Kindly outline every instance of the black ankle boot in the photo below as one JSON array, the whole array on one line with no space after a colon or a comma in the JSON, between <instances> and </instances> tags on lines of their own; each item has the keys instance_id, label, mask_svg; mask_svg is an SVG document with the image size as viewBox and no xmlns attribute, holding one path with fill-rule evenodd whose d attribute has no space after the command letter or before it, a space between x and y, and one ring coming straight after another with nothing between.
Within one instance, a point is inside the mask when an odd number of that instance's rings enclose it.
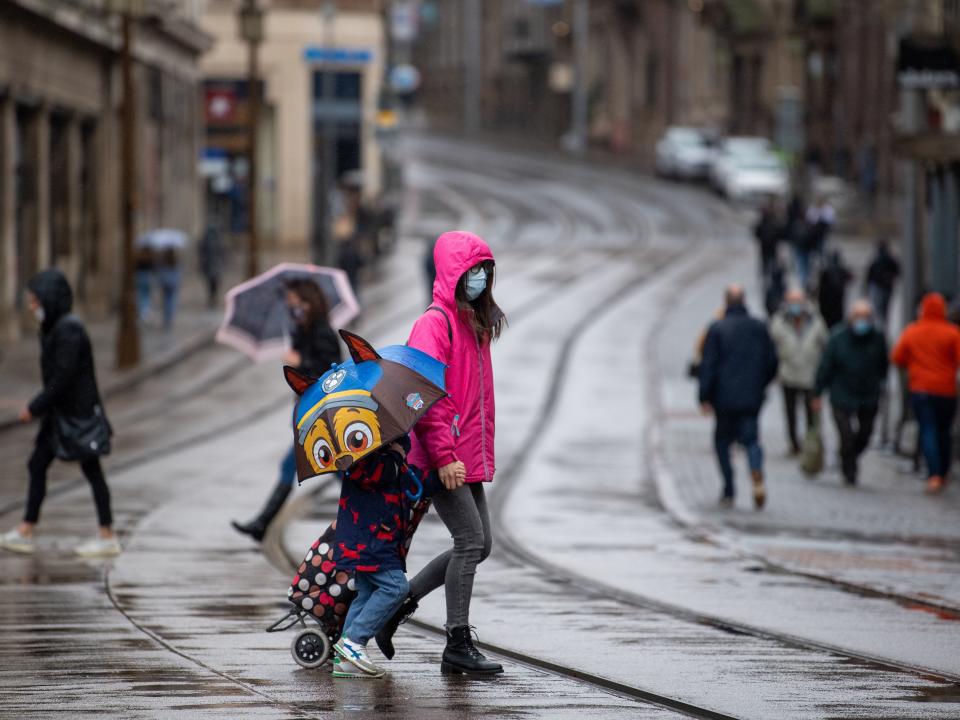
<instances>
[{"instance_id":1,"label":"black ankle boot","mask_svg":"<svg viewBox=\"0 0 960 720\"><path fill-rule=\"evenodd\" d=\"M392 659L395 654L395 650L392 639L400 624L406 621L418 608L418 603L409 595L383 628L376 634L375 639L377 645L383 655L388 659Z\"/></svg>"},{"instance_id":2,"label":"black ankle boot","mask_svg":"<svg viewBox=\"0 0 960 720\"><path fill-rule=\"evenodd\" d=\"M473 644L470 626L460 626L447 630L447 644L443 654L441 669L442 674L492 675L504 672L502 666L498 663L487 659Z\"/></svg>"},{"instance_id":3,"label":"black ankle boot","mask_svg":"<svg viewBox=\"0 0 960 720\"><path fill-rule=\"evenodd\" d=\"M231 521L232 526L239 532L246 534L258 542L262 541L269 525L280 510L292 489L292 485L287 483L277 483L260 514L254 519L247 523L240 523L236 521Z\"/></svg>"}]
</instances>

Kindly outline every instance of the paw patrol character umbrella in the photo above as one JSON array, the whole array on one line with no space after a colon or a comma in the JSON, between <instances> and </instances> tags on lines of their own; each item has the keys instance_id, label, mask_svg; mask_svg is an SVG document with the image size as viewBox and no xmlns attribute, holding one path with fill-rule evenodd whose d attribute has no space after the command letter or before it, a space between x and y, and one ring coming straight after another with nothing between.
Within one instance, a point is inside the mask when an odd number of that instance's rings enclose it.
<instances>
[{"instance_id":1,"label":"paw patrol character umbrella","mask_svg":"<svg viewBox=\"0 0 960 720\"><path fill-rule=\"evenodd\" d=\"M291 367L284 367L287 382L299 396L294 415L294 434L299 482L324 474L347 470L352 464L371 452L406 434L433 404L445 396L444 383L445 365L419 350L405 346L389 346L377 351L365 339L341 329L340 334L349 348L352 360L335 366L316 381L303 376Z\"/></svg>"},{"instance_id":2,"label":"paw patrol character umbrella","mask_svg":"<svg viewBox=\"0 0 960 720\"><path fill-rule=\"evenodd\" d=\"M345 271L335 268L289 263L282 263L268 271L229 290L226 295L226 314L216 336L218 341L236 348L258 362L281 357L288 347L291 332L289 316L285 298L288 282L297 279L311 279L325 295L329 306L329 322L334 327L341 327L358 315L360 308Z\"/></svg>"}]
</instances>

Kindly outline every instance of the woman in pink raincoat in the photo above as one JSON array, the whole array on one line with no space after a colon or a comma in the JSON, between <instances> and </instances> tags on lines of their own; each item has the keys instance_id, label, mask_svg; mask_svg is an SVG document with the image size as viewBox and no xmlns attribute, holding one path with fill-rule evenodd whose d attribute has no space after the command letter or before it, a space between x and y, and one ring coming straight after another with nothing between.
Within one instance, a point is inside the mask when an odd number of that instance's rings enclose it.
<instances>
[{"instance_id":1,"label":"woman in pink raincoat","mask_svg":"<svg viewBox=\"0 0 960 720\"><path fill-rule=\"evenodd\" d=\"M391 639L399 624L415 610L420 599L443 584L446 590L447 620L447 642L440 670L446 673L491 674L502 673L502 666L484 657L473 644L469 623L469 610L476 565L490 554L492 539L483 483L492 482L495 471L494 443L495 409L490 344L499 337L506 320L493 298L494 258L487 244L476 235L459 230L440 235L433 250L437 273L433 291L433 303L415 323L407 343L446 364L446 389L449 396L437 403L414 428L409 463L429 473L436 473L442 486L432 499L437 512L453 537L454 547L435 558L410 581L410 596L375 640L388 659L395 654Z\"/></svg>"}]
</instances>

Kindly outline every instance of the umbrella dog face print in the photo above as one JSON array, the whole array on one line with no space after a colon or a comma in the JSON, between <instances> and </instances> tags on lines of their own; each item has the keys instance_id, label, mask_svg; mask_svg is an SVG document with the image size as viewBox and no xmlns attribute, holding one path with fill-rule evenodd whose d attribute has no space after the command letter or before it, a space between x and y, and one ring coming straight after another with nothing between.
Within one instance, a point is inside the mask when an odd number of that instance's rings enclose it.
<instances>
[{"instance_id":1,"label":"umbrella dog face print","mask_svg":"<svg viewBox=\"0 0 960 720\"><path fill-rule=\"evenodd\" d=\"M406 434L434 403L444 397L444 365L421 351L405 346L389 346L377 351L365 339L342 329L340 333L350 350L351 360L333 367L317 381L304 377L291 367L283 368L288 384L300 396L294 414L294 433L299 481L329 473L345 471L355 462L378 448Z\"/></svg>"}]
</instances>

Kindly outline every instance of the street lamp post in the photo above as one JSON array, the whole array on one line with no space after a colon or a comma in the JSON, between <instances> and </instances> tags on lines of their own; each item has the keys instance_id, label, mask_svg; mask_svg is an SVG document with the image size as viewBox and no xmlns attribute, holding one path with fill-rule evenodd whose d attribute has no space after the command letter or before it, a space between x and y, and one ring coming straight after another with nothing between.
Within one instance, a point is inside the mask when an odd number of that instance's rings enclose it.
<instances>
[{"instance_id":1,"label":"street lamp post","mask_svg":"<svg viewBox=\"0 0 960 720\"><path fill-rule=\"evenodd\" d=\"M324 0L321 11L324 25L324 43L329 59L323 70L321 93L321 104L323 116L320 174L320 195L318 199L319 211L316 216L319 226L315 231L312 252L313 262L320 265L328 265L334 263L333 210L331 196L333 192L336 172L335 157L335 136L337 129L334 111L335 95L336 65L333 59L336 45L335 29L336 3L332 0Z\"/></svg>"},{"instance_id":2,"label":"street lamp post","mask_svg":"<svg viewBox=\"0 0 960 720\"><path fill-rule=\"evenodd\" d=\"M245 0L239 15L241 37L248 45L248 71L247 75L248 99L248 168L247 179L248 231L247 277L254 277L258 272L258 251L257 202L258 170L257 164L258 130L260 107L260 95L258 83L258 54L259 46L263 39L263 12L256 0Z\"/></svg>"},{"instance_id":3,"label":"street lamp post","mask_svg":"<svg viewBox=\"0 0 960 720\"><path fill-rule=\"evenodd\" d=\"M581 154L586 150L588 127L587 65L589 58L589 0L575 0L573 11L574 67L574 86L572 96L572 125L570 133L569 148L576 154Z\"/></svg>"},{"instance_id":4,"label":"street lamp post","mask_svg":"<svg viewBox=\"0 0 960 720\"><path fill-rule=\"evenodd\" d=\"M132 42L132 27L134 15L144 12L144 0L111 0L109 8L120 14L122 33L121 66L123 94L121 125L121 181L122 247L122 278L119 311L119 323L116 342L116 364L119 369L132 368L140 363L140 342L134 284L135 263L134 248L137 196L136 154L134 146L135 124L135 93L133 77Z\"/></svg>"}]
</instances>

